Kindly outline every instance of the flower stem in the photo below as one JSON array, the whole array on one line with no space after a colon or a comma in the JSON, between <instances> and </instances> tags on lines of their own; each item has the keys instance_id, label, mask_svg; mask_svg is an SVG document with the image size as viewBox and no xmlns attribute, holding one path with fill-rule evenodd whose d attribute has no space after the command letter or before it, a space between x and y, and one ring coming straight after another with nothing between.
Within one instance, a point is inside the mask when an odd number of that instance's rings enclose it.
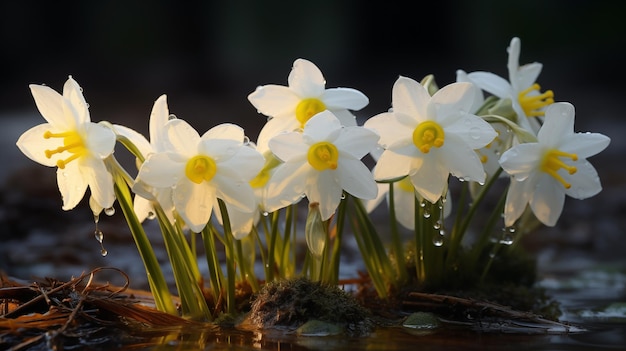
<instances>
[{"instance_id":1,"label":"flower stem","mask_svg":"<svg viewBox=\"0 0 626 351\"><path fill-rule=\"evenodd\" d=\"M227 312L230 314L236 314L235 290L236 286L235 277L236 273L235 262L235 254L233 241L234 237L233 237L227 210L225 203L222 199L218 199L219 208L222 216L222 220L224 231L226 257L227 279Z\"/></svg>"},{"instance_id":2,"label":"flower stem","mask_svg":"<svg viewBox=\"0 0 626 351\"><path fill-rule=\"evenodd\" d=\"M114 172L114 188L116 197L124 215L146 270L149 285L154 297L156 308L161 311L174 315L178 314L173 302L172 297L158 261L147 236L133 209L131 196L125 180L118 172Z\"/></svg>"},{"instance_id":3,"label":"flower stem","mask_svg":"<svg viewBox=\"0 0 626 351\"><path fill-rule=\"evenodd\" d=\"M496 171L482 188L478 195L472 203L465 217L457 230L456 222L453 231L454 235L450 242L450 246L447 259L447 265L450 266L456 258L457 250L470 223L479 206L489 190L499 177L502 171L501 167Z\"/></svg>"},{"instance_id":4,"label":"flower stem","mask_svg":"<svg viewBox=\"0 0 626 351\"><path fill-rule=\"evenodd\" d=\"M426 282L427 276L427 271L425 265L425 254L424 223L423 214L424 210L422 206L425 202L420 201L416 195L414 199L415 204L414 209L415 223L414 228L415 250L414 254L415 256L416 277L419 284L422 285Z\"/></svg>"},{"instance_id":5,"label":"flower stem","mask_svg":"<svg viewBox=\"0 0 626 351\"><path fill-rule=\"evenodd\" d=\"M389 183L389 215L390 229L392 241L392 245L396 262L396 267L398 275L398 284L402 284L408 281L408 273L405 260L405 255L404 250L400 236L396 214L395 203L394 183Z\"/></svg>"},{"instance_id":6,"label":"flower stem","mask_svg":"<svg viewBox=\"0 0 626 351\"><path fill-rule=\"evenodd\" d=\"M201 232L202 239L204 246L208 270L215 301L219 299L218 297L222 294L224 277L219 260L217 256L217 251L215 243L215 236L219 235L210 221Z\"/></svg>"}]
</instances>

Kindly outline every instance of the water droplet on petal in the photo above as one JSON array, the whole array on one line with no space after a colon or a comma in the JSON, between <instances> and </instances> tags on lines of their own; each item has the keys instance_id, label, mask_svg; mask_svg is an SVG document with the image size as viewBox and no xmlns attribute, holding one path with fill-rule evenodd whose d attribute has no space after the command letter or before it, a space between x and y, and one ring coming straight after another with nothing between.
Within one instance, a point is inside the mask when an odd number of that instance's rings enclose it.
<instances>
[{"instance_id":1,"label":"water droplet on petal","mask_svg":"<svg viewBox=\"0 0 626 351\"><path fill-rule=\"evenodd\" d=\"M104 209L105 214L109 216L111 216L115 214L115 210L114 207L112 207Z\"/></svg>"},{"instance_id":2,"label":"water droplet on petal","mask_svg":"<svg viewBox=\"0 0 626 351\"><path fill-rule=\"evenodd\" d=\"M168 116L168 120L173 120L177 119L177 116L175 114L171 114Z\"/></svg>"},{"instance_id":3,"label":"water droplet on petal","mask_svg":"<svg viewBox=\"0 0 626 351\"><path fill-rule=\"evenodd\" d=\"M481 133L480 134L480 129L477 127L474 127L470 128L469 134L472 139L476 140L480 139Z\"/></svg>"},{"instance_id":4,"label":"water droplet on petal","mask_svg":"<svg viewBox=\"0 0 626 351\"><path fill-rule=\"evenodd\" d=\"M147 218L147 219L152 220L156 218L156 213L152 211L150 211L149 213L148 211Z\"/></svg>"}]
</instances>

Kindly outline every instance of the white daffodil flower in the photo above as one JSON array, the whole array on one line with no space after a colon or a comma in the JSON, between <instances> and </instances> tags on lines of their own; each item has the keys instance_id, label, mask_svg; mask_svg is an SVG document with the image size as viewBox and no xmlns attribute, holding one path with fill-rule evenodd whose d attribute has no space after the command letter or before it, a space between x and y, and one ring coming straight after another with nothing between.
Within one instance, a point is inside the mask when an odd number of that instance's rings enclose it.
<instances>
[{"instance_id":1,"label":"white daffodil flower","mask_svg":"<svg viewBox=\"0 0 626 351\"><path fill-rule=\"evenodd\" d=\"M373 117L366 121L365 127L372 129L380 135L380 145L385 149L377 163L374 174L376 180L383 181L396 180L408 175L417 192L425 199L432 203L436 203L445 191L449 174L465 180L471 180L481 183L485 182L485 171L480 159L474 151L487 145L496 137L496 133L492 127L482 119L470 113L474 97L471 83L453 83L442 88L431 97L423 86L409 78L401 77L395 82L392 93L392 110Z\"/></svg>"},{"instance_id":2,"label":"white daffodil flower","mask_svg":"<svg viewBox=\"0 0 626 351\"><path fill-rule=\"evenodd\" d=\"M308 60L302 59L296 59L288 78L288 86L270 85L260 86L247 97L252 105L261 113L269 117L268 121L261 130L257 139L257 149L264 154L268 149L268 141L274 136L284 131L301 130L308 120L314 115L325 110L331 111L341 122L345 126L356 126L356 118L349 110L359 111L369 103L369 99L360 91L350 88L325 88L326 82L324 77L318 67Z\"/></svg>"},{"instance_id":3,"label":"white daffodil flower","mask_svg":"<svg viewBox=\"0 0 626 351\"><path fill-rule=\"evenodd\" d=\"M263 166L263 156L253 149L244 144L244 132L242 128L233 124L221 124L211 129L201 136L186 122L176 118L165 124L167 136L168 151L151 153L140 168L137 179L155 188L173 187L173 200L176 210L193 232L200 232L208 222L214 209L218 207L218 198L240 211L251 212L257 209L253 191L249 183L252 178L256 176Z\"/></svg>"},{"instance_id":4,"label":"white daffodil flower","mask_svg":"<svg viewBox=\"0 0 626 351\"><path fill-rule=\"evenodd\" d=\"M511 183L508 191L505 208L505 225L510 226L520 217L528 204L537 218L546 225L554 227L563 209L565 195L578 199L585 199L598 193L602 189L596 169L585 159L604 150L611 141L607 136L596 133L574 133L575 111L573 105L566 103L554 103L546 109L545 122L539 131L537 143L525 143L514 146L503 154L500 159L501 166L511 177Z\"/></svg>"},{"instance_id":5,"label":"white daffodil flower","mask_svg":"<svg viewBox=\"0 0 626 351\"><path fill-rule=\"evenodd\" d=\"M516 122L523 128L529 131L536 133L540 126L539 122L532 117L542 118L545 113L544 108L554 102L554 95L552 91L548 90L542 93L540 92L541 88L536 81L542 69L542 64L537 62L519 66L519 58L521 50L521 42L519 38L515 37L511 40L510 45L507 49L509 55L507 65L509 76L508 80L489 72L473 72L466 75L469 81L475 84L485 91L503 99L511 99L512 106L518 117Z\"/></svg>"},{"instance_id":6,"label":"white daffodil flower","mask_svg":"<svg viewBox=\"0 0 626 351\"><path fill-rule=\"evenodd\" d=\"M247 212L239 210L228 203L226 205L231 224L231 228L234 238L240 240L246 237L251 231L253 226L257 224L260 218L262 212L267 214L263 207L263 200L269 180L275 169L281 161L276 159L272 153L268 151L264 155L265 159L265 163L263 167L255 177L249 183L254 191L256 211L251 212ZM216 209L215 216L220 224L222 224L222 218L218 207ZM253 147L252 142L249 147Z\"/></svg>"},{"instance_id":7,"label":"white daffodil flower","mask_svg":"<svg viewBox=\"0 0 626 351\"><path fill-rule=\"evenodd\" d=\"M394 194L394 203L396 211L395 213L397 221L405 228L413 230L415 223L415 203L417 197L418 203L424 201L417 193L409 178L405 177L398 181L391 183L377 183L378 191L378 195L373 199L363 201L367 213L372 213L385 199L388 207L391 207L389 193L390 187L393 186ZM447 200L443 206L443 218L447 218L451 214L452 204L449 191L445 198ZM370 153L376 162L380 157L382 150L378 148ZM373 172L375 171L375 165Z\"/></svg>"},{"instance_id":8,"label":"white daffodil flower","mask_svg":"<svg viewBox=\"0 0 626 351\"><path fill-rule=\"evenodd\" d=\"M165 125L170 119L170 115L167 103L167 95L162 95L154 102L149 121L149 130L150 142L144 136L130 128L120 125L114 125L114 129L116 133L127 138L134 144L144 157L156 152L164 152L168 151L167 132ZM174 219L173 212L174 207L171 187L161 188L154 188L140 181L136 181L133 185L133 191L136 195L134 198L134 210L139 220L143 221L155 214L153 201L158 202L172 223Z\"/></svg>"},{"instance_id":9,"label":"white daffodil flower","mask_svg":"<svg viewBox=\"0 0 626 351\"><path fill-rule=\"evenodd\" d=\"M112 207L115 200L113 180L103 160L113 153L116 140L114 132L106 126L91 122L88 107L78 83L70 76L64 85L63 96L46 85L29 85L38 109L47 122L33 127L21 135L16 144L25 155L34 161L49 167L58 167L57 172L58 187L62 196L64 210L71 210L77 205L89 187L94 202L100 206L94 212L99 209Z\"/></svg>"},{"instance_id":10,"label":"white daffodil flower","mask_svg":"<svg viewBox=\"0 0 626 351\"><path fill-rule=\"evenodd\" d=\"M338 207L344 190L355 197L363 199L372 199L376 197L377 187L370 170L361 162L361 158L376 146L378 135L372 131L359 126L343 127L339 119L331 111L324 111L314 116L305 124L303 132L292 132L279 134L269 141L269 147L276 157L284 162L276 168L268 184L265 199L265 209L271 212L297 202L305 194L310 204L318 202L322 220L328 220Z\"/></svg>"}]
</instances>

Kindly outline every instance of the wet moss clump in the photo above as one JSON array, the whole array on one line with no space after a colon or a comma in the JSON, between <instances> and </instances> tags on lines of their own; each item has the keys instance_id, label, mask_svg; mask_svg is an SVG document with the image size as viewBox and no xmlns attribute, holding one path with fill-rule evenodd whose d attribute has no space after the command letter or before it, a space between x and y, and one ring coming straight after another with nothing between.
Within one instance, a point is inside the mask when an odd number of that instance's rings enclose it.
<instances>
[{"instance_id":1,"label":"wet moss clump","mask_svg":"<svg viewBox=\"0 0 626 351\"><path fill-rule=\"evenodd\" d=\"M343 327L346 334L353 336L360 336L369 334L373 327L369 311L359 304L353 295L335 286L324 285L319 282L313 282L305 278L295 278L297 279L275 281L265 285L257 295L252 303L250 315L250 321L260 328L286 327L295 329L312 320L317 320L334 324Z\"/></svg>"}]
</instances>

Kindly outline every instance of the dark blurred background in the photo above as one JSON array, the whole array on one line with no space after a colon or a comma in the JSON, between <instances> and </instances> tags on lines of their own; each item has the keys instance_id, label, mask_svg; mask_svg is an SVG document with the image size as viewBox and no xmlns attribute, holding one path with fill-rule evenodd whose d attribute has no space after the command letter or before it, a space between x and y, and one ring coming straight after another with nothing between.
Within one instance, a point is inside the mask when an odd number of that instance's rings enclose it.
<instances>
[{"instance_id":1,"label":"dark blurred background","mask_svg":"<svg viewBox=\"0 0 626 351\"><path fill-rule=\"evenodd\" d=\"M433 73L440 86L454 81L456 69L490 71L507 78L507 46L514 35L522 38L521 64L539 61L545 66L538 80L543 89L553 89L557 101L571 101L577 108L576 130L600 132L613 138L608 150L591 160L596 166L606 188L612 187L587 205L609 220L622 217L626 211L622 193L624 188L624 116L626 44L626 2L607 0L573 0L513 1L491 0L410 2L393 1L319 0L313 2L289 1L1 1L0 5L0 124L0 147L3 160L1 183L25 167L44 169L24 157L14 145L21 132L42 122L27 85L44 83L59 91L70 74L82 85L93 121L105 120L126 125L146 134L151 106L159 95L167 93L171 113L191 122L200 133L221 122L232 122L242 125L253 140L265 120L247 101L247 95L261 84L286 84L293 60L303 57L314 62L324 72L328 87L354 87L370 97L370 105L356 114L363 120L390 108L391 87L399 74L418 80ZM39 209L23 205L27 199L6 192L2 199L0 249L31 230ZM31 189L30 197L41 198L48 188L50 218L73 216L62 212L52 169L45 169L45 176L17 174L5 187L12 190ZM598 250L623 241L624 222L595 225L582 231L578 245L593 245ZM587 207L571 207L572 199L565 204L581 222L600 218ZM15 252L8 258L0 251L0 268L15 272L20 258ZM99 248L92 238L85 249L97 265ZM595 239L598 232L609 233L614 238L604 243ZM40 234L41 246L60 245L49 241L49 234ZM77 230L89 234L94 222ZM566 232L575 225L565 223ZM21 224L26 217L31 226Z\"/></svg>"},{"instance_id":2,"label":"dark blurred background","mask_svg":"<svg viewBox=\"0 0 626 351\"><path fill-rule=\"evenodd\" d=\"M506 48L514 35L522 39L521 63L539 61L545 65L539 81L545 89L554 89L557 100L571 101L585 111L579 118L608 118L597 114L595 108L612 101L589 101L587 94L609 99L623 96L624 64L626 60L626 3L606 0L560 0L511 2L495 0L456 1L432 1L427 4L396 1L379 2L320 0L313 2L291 1L24 1L3 1L0 5L0 110L4 116L25 111L37 112L27 87L29 83L46 84L59 90L70 73L80 83L91 106L92 119L137 124L137 128L146 127L152 102L161 94L168 93L172 112L182 118L199 121L196 127L201 131L219 122L236 121L258 128L263 121L245 98L256 86L270 83L285 84L294 58L304 57L316 63L325 75L329 87L345 86L357 88L370 97L370 105L358 115L368 117L389 108L391 87L398 74L418 79L433 72L441 85L453 82L456 69L492 71L506 77ZM249 130L253 138L257 130Z\"/></svg>"}]
</instances>

